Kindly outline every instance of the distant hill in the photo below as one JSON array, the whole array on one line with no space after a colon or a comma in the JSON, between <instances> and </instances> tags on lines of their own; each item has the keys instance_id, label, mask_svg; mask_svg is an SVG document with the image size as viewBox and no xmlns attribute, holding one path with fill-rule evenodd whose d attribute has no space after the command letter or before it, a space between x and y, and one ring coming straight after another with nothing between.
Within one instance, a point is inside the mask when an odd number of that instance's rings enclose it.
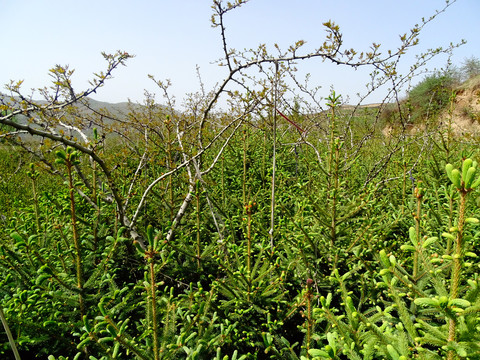
<instances>
[{"instance_id":1,"label":"distant hill","mask_svg":"<svg viewBox=\"0 0 480 360\"><path fill-rule=\"evenodd\" d=\"M133 108L139 110L145 106L140 104L135 103L123 102L117 103L113 103L98 101L91 98L85 98L84 100L88 101L89 106L95 111L105 110L113 115L124 116ZM0 93L0 101L7 103L10 103L10 96ZM33 100L34 103L41 104L47 104L47 101L43 100ZM80 108L87 109L80 102L75 105Z\"/></svg>"},{"instance_id":2,"label":"distant hill","mask_svg":"<svg viewBox=\"0 0 480 360\"><path fill-rule=\"evenodd\" d=\"M113 103L99 101L89 98L87 98L82 101L87 101L89 108L80 102L74 105L80 110L78 111L88 116L96 112L104 114L108 114L112 117L121 121L127 119L128 114L132 111L141 111L146 107L140 104L127 102ZM94 124L89 122L84 125L79 128L89 137L92 135ZM11 97L0 93L0 102L8 105L11 101ZM16 120L21 123L27 123L27 118L22 115L16 116ZM106 115L102 120L105 125L112 123L112 120ZM47 104L47 101L43 100L35 100L33 102L39 105ZM20 137L25 140L33 138L30 135L24 134ZM61 126L57 126L57 131L66 131L65 127ZM79 135L75 131L71 131L71 135L75 137ZM37 126L33 124L32 126Z\"/></svg>"},{"instance_id":3,"label":"distant hill","mask_svg":"<svg viewBox=\"0 0 480 360\"><path fill-rule=\"evenodd\" d=\"M145 106L135 103L124 102L116 103L103 102L95 100L90 98L86 98L90 107L96 111L105 110L113 115L123 117L133 108L140 109ZM80 109L85 107L79 104Z\"/></svg>"}]
</instances>

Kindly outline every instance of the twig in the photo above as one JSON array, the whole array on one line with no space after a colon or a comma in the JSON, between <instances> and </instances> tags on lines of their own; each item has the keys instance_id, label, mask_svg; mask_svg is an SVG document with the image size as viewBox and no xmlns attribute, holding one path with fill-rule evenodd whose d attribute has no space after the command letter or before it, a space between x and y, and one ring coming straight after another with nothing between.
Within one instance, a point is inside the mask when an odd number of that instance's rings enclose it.
<instances>
[{"instance_id":1,"label":"twig","mask_svg":"<svg viewBox=\"0 0 480 360\"><path fill-rule=\"evenodd\" d=\"M19 354L15 343L11 332L9 327L2 309L0 305L0 318L8 338L8 340L14 354L16 360L21 360L20 356Z\"/></svg>"}]
</instances>

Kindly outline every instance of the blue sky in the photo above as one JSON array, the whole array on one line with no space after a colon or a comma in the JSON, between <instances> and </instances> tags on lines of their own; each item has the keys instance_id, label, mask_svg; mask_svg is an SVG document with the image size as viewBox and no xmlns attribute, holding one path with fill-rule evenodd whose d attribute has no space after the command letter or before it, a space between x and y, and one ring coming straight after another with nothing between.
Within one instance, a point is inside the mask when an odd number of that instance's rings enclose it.
<instances>
[{"instance_id":1,"label":"blue sky","mask_svg":"<svg viewBox=\"0 0 480 360\"><path fill-rule=\"evenodd\" d=\"M24 91L29 94L31 88L43 87L49 83L48 70L56 64L67 65L75 69L74 88L78 91L87 88L93 73L104 69L105 63L100 53L123 50L137 56L114 73L114 77L94 98L98 100L112 102L131 100L141 102L144 97L144 89L161 94L147 75L152 74L158 79L170 79L173 84L171 90L180 106L186 94L199 91L196 70L198 64L207 90L226 77L226 70L211 63L222 56L221 40L218 29L211 28L210 19L212 13L210 0L137 0L85 0L81 1L61 0L0 0L2 36L2 55L0 59L0 83L5 84L12 80L24 80ZM409 31L423 17L427 18L445 5L443 0L329 0L252 0L226 17L227 34L232 48L241 49L254 47L263 42L272 50L274 42L285 48L300 39L307 41L307 48L322 44L326 33L322 23L331 19L340 26L346 46L355 48L360 51L367 50L372 42L382 44L382 49L396 49L400 44L399 35ZM467 40L467 44L454 51L453 63L460 65L465 58L473 56L480 58L480 0L459 0L425 28L418 48L404 58L403 69L407 68L414 60L414 54L427 49ZM368 79L368 72L354 71L313 60L298 64L301 74L310 73L312 84L322 86L327 96L331 85L339 93L346 95L355 103L357 91L363 93ZM440 68L446 64L446 57L440 57L430 63L430 68ZM374 103L383 97L380 93L366 100Z\"/></svg>"}]
</instances>

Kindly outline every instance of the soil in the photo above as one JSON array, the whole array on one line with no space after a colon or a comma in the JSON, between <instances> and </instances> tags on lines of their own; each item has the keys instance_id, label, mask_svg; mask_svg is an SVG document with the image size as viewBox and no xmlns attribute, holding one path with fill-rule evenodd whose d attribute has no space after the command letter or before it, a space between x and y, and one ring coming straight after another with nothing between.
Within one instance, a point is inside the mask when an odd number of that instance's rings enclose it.
<instances>
[{"instance_id":1,"label":"soil","mask_svg":"<svg viewBox=\"0 0 480 360\"><path fill-rule=\"evenodd\" d=\"M480 77L477 76L463 84L458 90L455 101L453 105L453 111L451 116L452 120L452 129L455 134L461 136L469 134L472 135L480 135ZM450 116L447 110L441 118L446 119Z\"/></svg>"},{"instance_id":2,"label":"soil","mask_svg":"<svg viewBox=\"0 0 480 360\"><path fill-rule=\"evenodd\" d=\"M451 119L452 132L456 136L480 136L480 75L465 82L456 89L456 97L452 105L447 108L438 117L438 122L439 128L446 129ZM408 133L413 134L425 129L425 124L413 125L407 129ZM382 133L387 137L391 136L394 131L392 125L388 125L382 129Z\"/></svg>"}]
</instances>

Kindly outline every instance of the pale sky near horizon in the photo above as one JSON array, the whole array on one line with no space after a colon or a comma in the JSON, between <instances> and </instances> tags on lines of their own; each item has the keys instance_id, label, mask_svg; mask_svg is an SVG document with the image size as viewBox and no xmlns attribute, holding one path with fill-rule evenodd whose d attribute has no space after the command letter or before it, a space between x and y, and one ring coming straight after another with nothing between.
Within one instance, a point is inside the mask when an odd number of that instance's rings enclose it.
<instances>
[{"instance_id":1,"label":"pale sky near horizon","mask_svg":"<svg viewBox=\"0 0 480 360\"><path fill-rule=\"evenodd\" d=\"M24 80L23 90L28 94L30 89L49 85L48 70L57 64L68 65L75 70L73 87L78 91L87 89L93 73L106 69L100 52L112 53L120 49L136 56L115 72L114 77L92 98L113 103L125 101L143 102L145 89L156 94L158 102L162 102L161 93L147 75L150 74L161 80L170 79L173 84L171 92L177 99L177 105L181 105L185 95L199 90L196 69L198 64L207 91L227 77L227 69L211 63L222 56L222 45L219 30L211 27L210 18L212 13L210 0L139 0L134 2L125 0L85 0L81 1L59 0L0 0L3 54L0 58L0 92L5 92L3 85L12 80ZM229 47L239 49L252 48L263 42L273 52L273 44L278 43L283 50L299 39L307 41L307 47L314 48L322 44L326 33L322 23L331 19L340 26L346 46L367 52L372 42L383 44L381 49L396 49L400 44L399 35L407 32L424 17L428 18L444 6L445 0L403 0L399 8L399 0L297 0L252 0L225 17ZM480 0L458 0L424 29L418 46L404 58L403 69L407 69L414 61L414 55L428 48L434 48L466 40L467 44L455 50L452 62L460 67L465 58L473 57L480 58ZM357 92L364 93L368 72L354 71L323 63L319 60L310 60L297 64L302 74L311 73L311 84L321 86L326 96L331 88L355 101ZM447 57L441 56L430 62L429 69L446 66ZM366 102L377 102L384 96L380 93L368 98Z\"/></svg>"}]
</instances>

